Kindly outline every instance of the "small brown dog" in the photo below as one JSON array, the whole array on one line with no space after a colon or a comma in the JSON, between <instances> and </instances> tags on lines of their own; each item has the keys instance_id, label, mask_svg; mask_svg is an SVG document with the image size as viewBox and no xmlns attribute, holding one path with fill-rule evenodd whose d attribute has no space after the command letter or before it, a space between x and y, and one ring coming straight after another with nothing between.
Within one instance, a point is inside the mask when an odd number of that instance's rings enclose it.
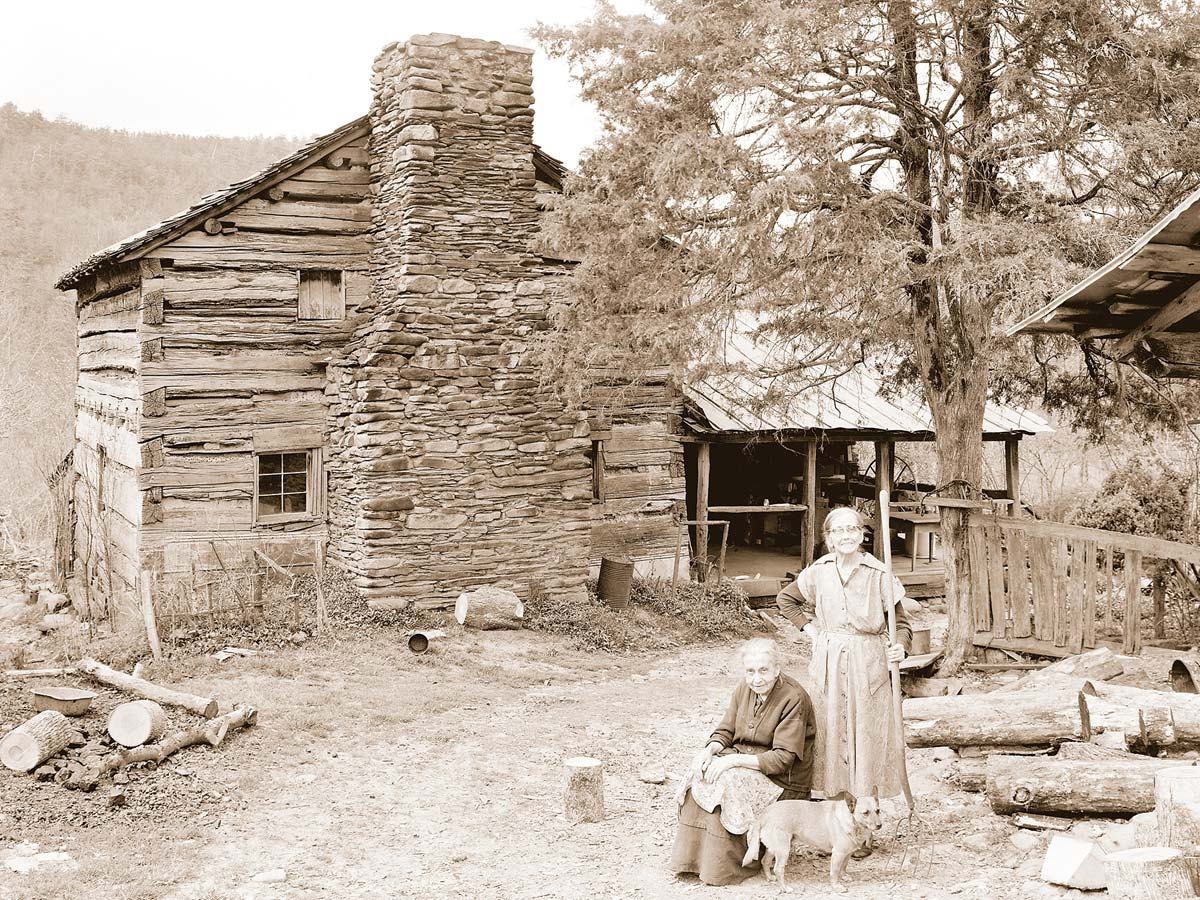
<instances>
[{"instance_id":1,"label":"small brown dog","mask_svg":"<svg viewBox=\"0 0 1200 900\"><path fill-rule=\"evenodd\" d=\"M749 866L758 858L760 844L766 848L761 865L768 881L778 880L780 888L787 892L785 870L790 855L792 840L796 838L817 849L832 853L829 882L838 889L852 853L869 843L883 825L877 798L863 797L855 800L812 801L788 800L774 802L752 826L747 836L749 848L742 865Z\"/></svg>"}]
</instances>

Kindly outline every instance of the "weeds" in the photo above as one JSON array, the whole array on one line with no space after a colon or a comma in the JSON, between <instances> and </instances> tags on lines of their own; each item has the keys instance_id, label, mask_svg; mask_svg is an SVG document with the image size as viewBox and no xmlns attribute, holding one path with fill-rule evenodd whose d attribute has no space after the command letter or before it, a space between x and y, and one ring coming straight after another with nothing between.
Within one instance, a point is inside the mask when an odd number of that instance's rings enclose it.
<instances>
[{"instance_id":1,"label":"weeds","mask_svg":"<svg viewBox=\"0 0 1200 900\"><path fill-rule=\"evenodd\" d=\"M588 582L586 601L575 601L545 595L532 599L526 607L526 621L530 628L570 637L578 649L614 652L635 649L661 648L688 641L748 633L754 622L747 611L746 596L733 582L726 580L714 585L688 582L673 588L664 580L634 578L629 608L616 611L596 595L596 582Z\"/></svg>"}]
</instances>

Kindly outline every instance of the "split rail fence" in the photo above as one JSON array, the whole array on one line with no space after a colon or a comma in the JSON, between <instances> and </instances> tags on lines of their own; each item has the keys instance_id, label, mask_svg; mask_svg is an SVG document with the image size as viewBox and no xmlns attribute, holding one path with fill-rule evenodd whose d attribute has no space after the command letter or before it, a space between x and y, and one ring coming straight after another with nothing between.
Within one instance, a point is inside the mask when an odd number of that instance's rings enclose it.
<instances>
[{"instance_id":1,"label":"split rail fence","mask_svg":"<svg viewBox=\"0 0 1200 900\"><path fill-rule=\"evenodd\" d=\"M1119 630L1122 653L1135 655L1141 650L1142 578L1144 563L1153 559L1200 565L1200 547L1168 540L977 511L968 518L971 609L976 645L1067 657L1096 647L1098 621L1110 635ZM1160 592L1154 597L1156 624L1162 623L1163 599Z\"/></svg>"}]
</instances>

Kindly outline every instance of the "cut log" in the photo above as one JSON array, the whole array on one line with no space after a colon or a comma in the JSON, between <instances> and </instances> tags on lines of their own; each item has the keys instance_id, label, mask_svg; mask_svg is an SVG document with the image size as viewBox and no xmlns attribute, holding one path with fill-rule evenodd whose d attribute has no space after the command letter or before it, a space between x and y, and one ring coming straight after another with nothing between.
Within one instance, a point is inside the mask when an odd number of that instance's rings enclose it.
<instances>
[{"instance_id":1,"label":"cut log","mask_svg":"<svg viewBox=\"0 0 1200 900\"><path fill-rule=\"evenodd\" d=\"M1177 767L1159 770L1155 777L1156 811L1157 828L1162 845L1180 850L1188 857L1200 856L1200 767Z\"/></svg>"},{"instance_id":2,"label":"cut log","mask_svg":"<svg viewBox=\"0 0 1200 900\"><path fill-rule=\"evenodd\" d=\"M1019 828L1042 831L1068 832L1076 824L1075 820L1069 818L1031 814L1019 814L1012 817L1013 824Z\"/></svg>"},{"instance_id":3,"label":"cut log","mask_svg":"<svg viewBox=\"0 0 1200 900\"><path fill-rule=\"evenodd\" d=\"M1159 837L1157 821L1157 811L1140 813L1130 818L1130 823L1134 829L1134 842L1136 847L1160 847L1163 843Z\"/></svg>"},{"instance_id":4,"label":"cut log","mask_svg":"<svg viewBox=\"0 0 1200 900\"><path fill-rule=\"evenodd\" d=\"M1056 691L1046 694L1031 691L1015 695L982 694L908 699L903 704L906 740L909 747L962 746L988 744L1037 744L1071 740L1088 740L1091 733L1084 704L1078 695Z\"/></svg>"},{"instance_id":5,"label":"cut log","mask_svg":"<svg viewBox=\"0 0 1200 900\"><path fill-rule=\"evenodd\" d=\"M1176 744L1176 732L1173 712L1170 707L1163 705L1141 708L1125 705L1102 698L1084 693L1079 696L1087 708L1089 721L1093 732L1118 732L1123 734L1125 747L1133 753L1153 754L1159 749Z\"/></svg>"},{"instance_id":6,"label":"cut log","mask_svg":"<svg viewBox=\"0 0 1200 900\"><path fill-rule=\"evenodd\" d=\"M601 822L604 816L603 781L603 765L600 760L586 757L569 758L565 763L567 776L564 798L566 816L568 821L573 824L581 822Z\"/></svg>"},{"instance_id":7,"label":"cut log","mask_svg":"<svg viewBox=\"0 0 1200 900\"><path fill-rule=\"evenodd\" d=\"M0 762L9 769L22 773L31 771L66 748L74 735L74 731L67 717L61 713L53 710L45 710L15 728L0 741Z\"/></svg>"},{"instance_id":8,"label":"cut log","mask_svg":"<svg viewBox=\"0 0 1200 900\"><path fill-rule=\"evenodd\" d=\"M517 595L510 591L489 586L473 591L462 592L457 599L455 607L455 618L461 625L481 630L506 630L518 629L523 626L524 607Z\"/></svg>"},{"instance_id":9,"label":"cut log","mask_svg":"<svg viewBox=\"0 0 1200 900\"><path fill-rule=\"evenodd\" d=\"M1161 848L1140 848L1115 852L1109 855L1104 862L1109 897L1113 900L1174 900L1196 896L1197 892L1190 864L1179 849Z\"/></svg>"},{"instance_id":10,"label":"cut log","mask_svg":"<svg viewBox=\"0 0 1200 900\"><path fill-rule=\"evenodd\" d=\"M1105 855L1096 842L1065 834L1055 834L1048 847L1041 872L1042 881L1082 890L1102 890L1106 884L1106 874L1104 866Z\"/></svg>"},{"instance_id":11,"label":"cut log","mask_svg":"<svg viewBox=\"0 0 1200 900\"><path fill-rule=\"evenodd\" d=\"M1077 678L1096 681L1105 681L1123 674L1124 666L1117 654L1107 647L1101 647L1078 655L1067 657L1041 669L1028 674L1009 685L998 688L991 693L1005 693L1047 687L1064 677Z\"/></svg>"},{"instance_id":12,"label":"cut log","mask_svg":"<svg viewBox=\"0 0 1200 900\"><path fill-rule=\"evenodd\" d=\"M113 752L104 757L97 767L85 769L69 777L68 786L91 791L105 773L139 762L151 762L158 764L179 750L196 744L205 743L214 748L219 748L229 730L253 726L257 720L257 710L252 707L242 707L188 729L180 730L167 735L161 742Z\"/></svg>"},{"instance_id":13,"label":"cut log","mask_svg":"<svg viewBox=\"0 0 1200 900\"><path fill-rule=\"evenodd\" d=\"M989 758L987 765L987 795L993 811L999 814L1022 812L1102 816L1127 816L1153 810L1156 802L1154 780L1156 772L1163 768L1192 765L1188 760L1173 761L1132 756L1127 759L1103 760L1065 760L996 755Z\"/></svg>"},{"instance_id":14,"label":"cut log","mask_svg":"<svg viewBox=\"0 0 1200 900\"><path fill-rule=\"evenodd\" d=\"M112 669L92 659L82 659L78 665L79 669L99 681L164 705L182 707L206 718L211 718L217 714L218 704L215 699L196 696L157 685L150 682Z\"/></svg>"},{"instance_id":15,"label":"cut log","mask_svg":"<svg viewBox=\"0 0 1200 900\"><path fill-rule=\"evenodd\" d=\"M1162 719L1165 715L1161 710L1170 709L1176 744L1180 747L1200 746L1200 695L1143 689L1124 685L1089 681L1082 687L1083 693L1142 711L1144 717Z\"/></svg>"},{"instance_id":16,"label":"cut log","mask_svg":"<svg viewBox=\"0 0 1200 900\"><path fill-rule=\"evenodd\" d=\"M167 725L167 717L161 706L153 701L144 699L120 704L110 714L107 725L108 733L113 740L125 747L136 747L157 740L165 733Z\"/></svg>"}]
</instances>

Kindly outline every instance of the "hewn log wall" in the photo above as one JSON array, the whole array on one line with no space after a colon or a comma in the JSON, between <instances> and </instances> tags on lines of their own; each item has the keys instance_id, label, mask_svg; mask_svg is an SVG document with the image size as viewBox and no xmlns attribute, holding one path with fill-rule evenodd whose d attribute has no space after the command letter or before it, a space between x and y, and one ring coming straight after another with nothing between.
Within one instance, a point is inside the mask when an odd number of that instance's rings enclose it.
<instances>
[{"instance_id":1,"label":"hewn log wall","mask_svg":"<svg viewBox=\"0 0 1200 900\"><path fill-rule=\"evenodd\" d=\"M680 441L682 396L669 380L662 377L635 384L598 383L592 399L594 421L602 422L604 471L601 503L596 504L591 532L591 564L594 571L604 556L633 559L638 574L670 576L684 508L686 489L682 445ZM687 554L682 555L681 574L687 578Z\"/></svg>"},{"instance_id":2,"label":"hewn log wall","mask_svg":"<svg viewBox=\"0 0 1200 900\"><path fill-rule=\"evenodd\" d=\"M77 288L78 344L78 376L76 392L76 442L72 460L78 477L74 480L76 573L85 587L86 614L104 615L111 611L119 596L136 584L139 562L140 499L135 475L141 459L138 443L140 350L137 331L140 315L142 276L155 274L153 264L120 265L86 279Z\"/></svg>"},{"instance_id":3,"label":"hewn log wall","mask_svg":"<svg viewBox=\"0 0 1200 900\"><path fill-rule=\"evenodd\" d=\"M144 399L140 432L141 468L136 477L141 503L142 553L149 567L170 572L243 565L256 546L287 561L311 558L315 541L325 534L325 509L316 507L308 517L268 524L256 523L254 513L254 452L263 435L281 436L272 446L303 451L322 444L327 415L326 363L363 316L368 299L370 204L367 194L366 129L307 168L149 253L162 262L162 275L142 282L139 389ZM300 272L314 270L342 271L347 308L342 319L299 319ZM287 446L287 428L301 436Z\"/></svg>"}]
</instances>

